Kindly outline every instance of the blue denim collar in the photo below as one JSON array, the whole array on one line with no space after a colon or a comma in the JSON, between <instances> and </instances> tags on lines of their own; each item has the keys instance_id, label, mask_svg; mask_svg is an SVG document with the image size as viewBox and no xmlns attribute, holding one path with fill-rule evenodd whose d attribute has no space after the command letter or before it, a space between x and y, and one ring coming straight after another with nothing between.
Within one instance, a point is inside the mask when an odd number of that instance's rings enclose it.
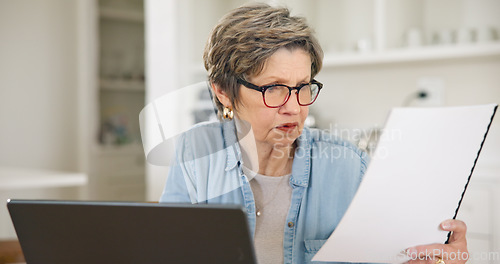
<instances>
[{"instance_id":1,"label":"blue denim collar","mask_svg":"<svg viewBox=\"0 0 500 264\"><path fill-rule=\"evenodd\" d=\"M237 144L237 140L236 129L234 119L229 121L222 121L222 131L224 139L224 144L225 142L224 148L227 150L225 171L233 170L238 164L241 159L241 152L239 144Z\"/></svg>"},{"instance_id":2,"label":"blue denim collar","mask_svg":"<svg viewBox=\"0 0 500 264\"><path fill-rule=\"evenodd\" d=\"M292 176L290 180L291 183L297 186L307 187L309 184L310 169L311 155L311 137L309 128L304 127L301 135L297 139L297 146L294 155L294 159L292 167Z\"/></svg>"}]
</instances>

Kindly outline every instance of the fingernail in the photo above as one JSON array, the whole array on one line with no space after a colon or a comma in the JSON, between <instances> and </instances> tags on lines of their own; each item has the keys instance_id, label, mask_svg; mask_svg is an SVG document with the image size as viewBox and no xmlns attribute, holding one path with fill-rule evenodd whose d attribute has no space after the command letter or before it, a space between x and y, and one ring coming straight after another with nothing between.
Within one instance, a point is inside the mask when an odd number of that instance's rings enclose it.
<instances>
[{"instance_id":1,"label":"fingernail","mask_svg":"<svg viewBox=\"0 0 500 264\"><path fill-rule=\"evenodd\" d=\"M442 228L446 230L451 228L451 223L448 221L446 221L441 224Z\"/></svg>"}]
</instances>

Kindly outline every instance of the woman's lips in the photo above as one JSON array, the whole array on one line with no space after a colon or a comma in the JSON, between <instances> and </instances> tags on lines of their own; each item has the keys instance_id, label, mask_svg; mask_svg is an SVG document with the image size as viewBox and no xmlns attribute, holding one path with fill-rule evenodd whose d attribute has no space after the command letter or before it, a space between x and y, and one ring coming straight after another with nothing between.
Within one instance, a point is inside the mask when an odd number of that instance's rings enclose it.
<instances>
[{"instance_id":1,"label":"woman's lips","mask_svg":"<svg viewBox=\"0 0 500 264\"><path fill-rule=\"evenodd\" d=\"M285 132L289 132L297 128L298 127L298 123L296 122L294 123L285 123L280 125L275 128L277 129Z\"/></svg>"}]
</instances>

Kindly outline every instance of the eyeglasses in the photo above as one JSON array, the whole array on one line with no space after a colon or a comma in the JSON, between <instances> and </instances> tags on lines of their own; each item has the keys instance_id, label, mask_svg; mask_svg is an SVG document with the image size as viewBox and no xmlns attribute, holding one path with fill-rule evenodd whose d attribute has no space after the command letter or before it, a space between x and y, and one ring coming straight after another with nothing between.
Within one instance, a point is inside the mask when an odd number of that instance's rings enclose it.
<instances>
[{"instance_id":1,"label":"eyeglasses","mask_svg":"<svg viewBox=\"0 0 500 264\"><path fill-rule=\"evenodd\" d=\"M277 108L282 106L287 103L290 97L292 90L296 90L297 100L299 105L303 106L307 106L312 104L316 100L323 85L323 84L315 80L308 83L302 84L296 87L291 87L281 84L275 84L263 86L258 86L241 79L238 79L237 82L248 88L258 91L262 92L263 100L265 105L270 108Z\"/></svg>"}]
</instances>

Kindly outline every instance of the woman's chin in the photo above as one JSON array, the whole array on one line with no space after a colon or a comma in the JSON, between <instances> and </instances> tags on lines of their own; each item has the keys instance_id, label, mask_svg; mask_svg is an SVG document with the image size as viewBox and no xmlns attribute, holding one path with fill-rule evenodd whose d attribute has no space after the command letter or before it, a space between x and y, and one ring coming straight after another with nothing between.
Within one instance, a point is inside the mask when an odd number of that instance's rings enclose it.
<instances>
[{"instance_id":1,"label":"woman's chin","mask_svg":"<svg viewBox=\"0 0 500 264\"><path fill-rule=\"evenodd\" d=\"M288 134L288 132L285 136L281 135L275 138L275 140L273 140L273 145L277 148L282 148L289 147L293 145L300 134L298 133Z\"/></svg>"}]
</instances>

